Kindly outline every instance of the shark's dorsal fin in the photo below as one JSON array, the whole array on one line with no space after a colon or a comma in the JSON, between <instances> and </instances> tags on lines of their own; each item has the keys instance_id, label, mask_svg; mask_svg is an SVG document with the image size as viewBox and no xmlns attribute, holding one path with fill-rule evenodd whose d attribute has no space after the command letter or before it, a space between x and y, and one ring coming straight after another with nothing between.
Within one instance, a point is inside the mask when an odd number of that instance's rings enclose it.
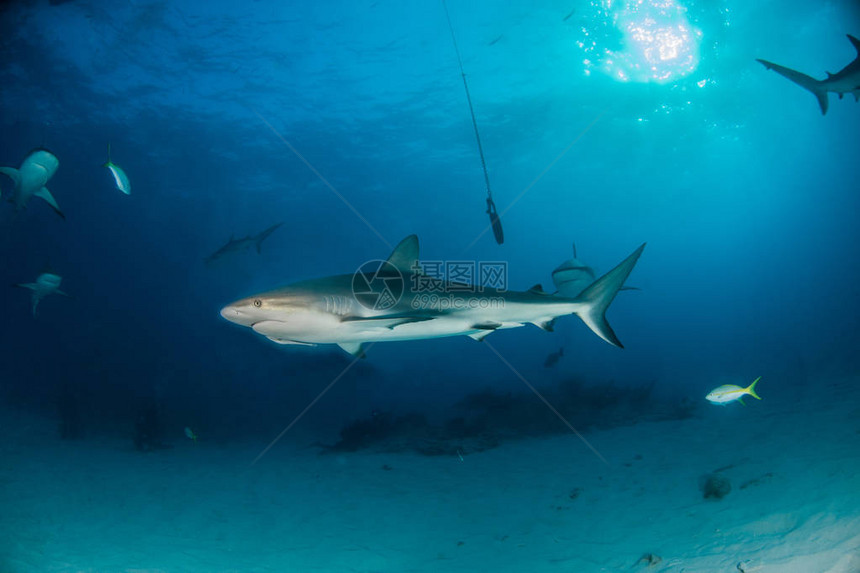
<instances>
[{"instance_id":1,"label":"shark's dorsal fin","mask_svg":"<svg viewBox=\"0 0 860 573\"><path fill-rule=\"evenodd\" d=\"M547 294L540 283L537 284L528 289L528 293L529 292L536 294Z\"/></svg>"},{"instance_id":2,"label":"shark's dorsal fin","mask_svg":"<svg viewBox=\"0 0 860 573\"><path fill-rule=\"evenodd\" d=\"M858 52L858 57L860 57L860 40L859 40L855 37L849 34L847 34L847 36L849 40Z\"/></svg>"},{"instance_id":3,"label":"shark's dorsal fin","mask_svg":"<svg viewBox=\"0 0 860 573\"><path fill-rule=\"evenodd\" d=\"M419 249L418 237L414 233L403 239L395 248L386 261L395 267L402 273L414 273L418 267Z\"/></svg>"}]
</instances>

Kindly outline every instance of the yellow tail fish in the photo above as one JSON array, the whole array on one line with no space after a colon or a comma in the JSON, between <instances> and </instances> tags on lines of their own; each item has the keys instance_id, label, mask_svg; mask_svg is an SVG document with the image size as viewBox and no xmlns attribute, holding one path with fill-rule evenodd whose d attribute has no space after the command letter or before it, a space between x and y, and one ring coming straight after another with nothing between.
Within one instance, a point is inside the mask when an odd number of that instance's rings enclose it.
<instances>
[{"instance_id":1,"label":"yellow tail fish","mask_svg":"<svg viewBox=\"0 0 860 573\"><path fill-rule=\"evenodd\" d=\"M723 385L711 391L705 398L712 403L723 405L731 402L738 401L744 406L743 396L749 395L761 401L761 398L755 393L755 387L761 377L757 377L746 389L736 385Z\"/></svg>"}]
</instances>

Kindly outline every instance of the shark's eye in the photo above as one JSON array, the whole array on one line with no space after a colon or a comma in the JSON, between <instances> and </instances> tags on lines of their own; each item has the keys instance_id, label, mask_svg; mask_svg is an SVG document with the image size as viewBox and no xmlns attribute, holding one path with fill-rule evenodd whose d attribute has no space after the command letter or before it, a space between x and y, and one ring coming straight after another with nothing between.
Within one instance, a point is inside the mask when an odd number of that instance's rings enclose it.
<instances>
[{"instance_id":1,"label":"shark's eye","mask_svg":"<svg viewBox=\"0 0 860 573\"><path fill-rule=\"evenodd\" d=\"M253 301L253 305L257 308L260 308L262 304L261 300L260 299L256 299Z\"/></svg>"}]
</instances>

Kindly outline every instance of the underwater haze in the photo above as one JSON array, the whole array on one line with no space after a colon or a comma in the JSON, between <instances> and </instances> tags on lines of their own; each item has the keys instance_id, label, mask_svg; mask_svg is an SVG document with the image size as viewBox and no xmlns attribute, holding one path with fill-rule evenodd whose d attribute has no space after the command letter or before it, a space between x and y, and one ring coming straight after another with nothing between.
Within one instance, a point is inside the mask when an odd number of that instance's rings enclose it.
<instances>
[{"instance_id":1,"label":"underwater haze","mask_svg":"<svg viewBox=\"0 0 860 573\"><path fill-rule=\"evenodd\" d=\"M25 186L0 173L0 571L729 571L860 571L860 464L860 205L858 69L843 97L832 92L824 115L814 94L756 59L823 80L860 57L860 7L853 1L611 0L356 2L21 0L0 6L0 165L19 169L34 149L47 149L60 163L45 185L63 217L39 194L19 208ZM361 359L332 344L283 346L221 317L221 309L237 300L299 281L354 272L367 262L385 258L412 233L419 237L421 261L502 264L507 291L554 290L552 271L574 256L602 276L645 242L647 246L605 316L624 348L602 341L576 316L559 317L551 329L474 326L491 333L482 343L463 336L374 343ZM722 407L704 398L724 383L746 388L759 376L758 396ZM504 235L503 245L493 239L476 128ZM33 302L44 272L61 278L60 290ZM827 541L806 542L825 529Z\"/></svg>"}]
</instances>

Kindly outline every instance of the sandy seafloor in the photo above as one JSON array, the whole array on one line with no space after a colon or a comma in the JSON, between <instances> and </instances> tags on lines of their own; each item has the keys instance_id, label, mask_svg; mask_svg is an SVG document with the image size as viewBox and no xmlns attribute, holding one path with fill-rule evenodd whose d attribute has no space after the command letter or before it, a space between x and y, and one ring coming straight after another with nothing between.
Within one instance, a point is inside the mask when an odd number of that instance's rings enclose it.
<instances>
[{"instance_id":1,"label":"sandy seafloor","mask_svg":"<svg viewBox=\"0 0 860 573\"><path fill-rule=\"evenodd\" d=\"M542 572L636 571L849 573L860 571L860 378L822 381L798 395L785 395L778 382L764 378L757 388L764 399L746 406L708 407L689 420L640 423L586 434L610 464L606 466L572 434L502 443L501 447L463 458L371 453L319 455L319 449L285 438L253 467L250 463L266 443L242 442L220 445L177 440L174 449L144 454L134 451L129 440L93 438L69 442L58 440L55 421L4 408L0 447L0 567L3 573L66 571L500 571ZM732 491L720 501L704 500L699 489L700 475L718 470L732 481ZM636 564L644 552L661 556L656 565Z\"/></svg>"}]
</instances>

